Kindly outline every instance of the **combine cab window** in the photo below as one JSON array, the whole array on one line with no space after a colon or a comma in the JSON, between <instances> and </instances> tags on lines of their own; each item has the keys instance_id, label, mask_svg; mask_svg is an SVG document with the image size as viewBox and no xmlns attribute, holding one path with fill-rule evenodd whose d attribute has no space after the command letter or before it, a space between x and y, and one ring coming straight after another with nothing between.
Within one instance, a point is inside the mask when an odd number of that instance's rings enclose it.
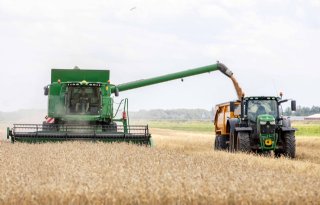
<instances>
[{"instance_id":1,"label":"combine cab window","mask_svg":"<svg viewBox=\"0 0 320 205\"><path fill-rule=\"evenodd\" d=\"M277 118L278 114L277 113L277 104L276 100L249 100L247 103L247 115L249 120L255 122L258 116L263 114L267 114L271 115L276 118Z\"/></svg>"},{"instance_id":2,"label":"combine cab window","mask_svg":"<svg viewBox=\"0 0 320 205\"><path fill-rule=\"evenodd\" d=\"M69 86L68 89L66 101L68 113L71 114L81 114L94 115L99 114L99 110L101 105L100 94L100 87L78 86Z\"/></svg>"}]
</instances>

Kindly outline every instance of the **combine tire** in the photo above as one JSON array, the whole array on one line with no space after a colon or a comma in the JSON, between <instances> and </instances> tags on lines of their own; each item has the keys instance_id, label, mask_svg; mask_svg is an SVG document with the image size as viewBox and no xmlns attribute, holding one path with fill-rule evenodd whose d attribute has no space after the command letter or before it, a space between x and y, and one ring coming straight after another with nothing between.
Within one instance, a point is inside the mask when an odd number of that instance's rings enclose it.
<instances>
[{"instance_id":1,"label":"combine tire","mask_svg":"<svg viewBox=\"0 0 320 205\"><path fill-rule=\"evenodd\" d=\"M236 151L246 152L250 152L251 150L250 144L250 140L249 133L244 132L240 132L237 134L237 138Z\"/></svg>"},{"instance_id":2,"label":"combine tire","mask_svg":"<svg viewBox=\"0 0 320 205\"><path fill-rule=\"evenodd\" d=\"M285 157L294 158L295 158L295 152L296 146L294 133L292 132L288 132L284 134L284 148L283 153Z\"/></svg>"},{"instance_id":3,"label":"combine tire","mask_svg":"<svg viewBox=\"0 0 320 205\"><path fill-rule=\"evenodd\" d=\"M111 124L103 124L102 127L102 131L107 132L117 132L117 124L114 122L109 123Z\"/></svg>"}]
</instances>

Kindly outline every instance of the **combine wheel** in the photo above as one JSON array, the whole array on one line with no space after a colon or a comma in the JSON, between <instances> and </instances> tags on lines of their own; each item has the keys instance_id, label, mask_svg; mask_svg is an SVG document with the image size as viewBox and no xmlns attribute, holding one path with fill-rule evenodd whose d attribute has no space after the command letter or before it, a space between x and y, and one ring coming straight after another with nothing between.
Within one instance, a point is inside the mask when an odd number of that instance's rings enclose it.
<instances>
[{"instance_id":1,"label":"combine wheel","mask_svg":"<svg viewBox=\"0 0 320 205\"><path fill-rule=\"evenodd\" d=\"M115 132L117 132L117 124L114 122L113 121L110 125L110 131Z\"/></svg>"},{"instance_id":2,"label":"combine wheel","mask_svg":"<svg viewBox=\"0 0 320 205\"><path fill-rule=\"evenodd\" d=\"M250 144L250 140L249 133L245 132L239 132L237 135L236 151L246 152L250 152L251 150Z\"/></svg>"},{"instance_id":3,"label":"combine wheel","mask_svg":"<svg viewBox=\"0 0 320 205\"><path fill-rule=\"evenodd\" d=\"M43 131L59 131L59 129L58 125L57 125L53 123L49 123L43 122L42 127Z\"/></svg>"},{"instance_id":4,"label":"combine wheel","mask_svg":"<svg viewBox=\"0 0 320 205\"><path fill-rule=\"evenodd\" d=\"M295 152L296 146L294 132L288 132L284 134L284 148L283 152L284 156L291 158L295 158Z\"/></svg>"},{"instance_id":5,"label":"combine wheel","mask_svg":"<svg viewBox=\"0 0 320 205\"><path fill-rule=\"evenodd\" d=\"M107 132L117 132L117 124L114 122L109 123L111 124L102 124L102 131Z\"/></svg>"}]
</instances>

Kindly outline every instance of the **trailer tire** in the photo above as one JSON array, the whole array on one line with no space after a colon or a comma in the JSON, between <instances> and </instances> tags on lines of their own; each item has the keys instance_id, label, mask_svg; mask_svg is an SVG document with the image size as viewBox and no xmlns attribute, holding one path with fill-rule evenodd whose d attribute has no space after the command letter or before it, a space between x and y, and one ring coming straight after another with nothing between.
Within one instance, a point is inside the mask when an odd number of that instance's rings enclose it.
<instances>
[{"instance_id":1,"label":"trailer tire","mask_svg":"<svg viewBox=\"0 0 320 205\"><path fill-rule=\"evenodd\" d=\"M217 150L226 150L228 148L227 141L227 137L219 135L218 134L215 138L214 149Z\"/></svg>"},{"instance_id":2,"label":"trailer tire","mask_svg":"<svg viewBox=\"0 0 320 205\"><path fill-rule=\"evenodd\" d=\"M251 150L250 142L250 138L249 133L245 132L238 132L237 134L237 138L236 151L245 152L250 152Z\"/></svg>"},{"instance_id":3,"label":"trailer tire","mask_svg":"<svg viewBox=\"0 0 320 205\"><path fill-rule=\"evenodd\" d=\"M284 147L283 154L285 157L292 158L292 159L295 158L296 142L294 134L294 132L286 132L284 135Z\"/></svg>"},{"instance_id":4,"label":"trailer tire","mask_svg":"<svg viewBox=\"0 0 320 205\"><path fill-rule=\"evenodd\" d=\"M220 150L219 143L219 137L221 136L217 135L216 135L214 143L214 150Z\"/></svg>"}]
</instances>

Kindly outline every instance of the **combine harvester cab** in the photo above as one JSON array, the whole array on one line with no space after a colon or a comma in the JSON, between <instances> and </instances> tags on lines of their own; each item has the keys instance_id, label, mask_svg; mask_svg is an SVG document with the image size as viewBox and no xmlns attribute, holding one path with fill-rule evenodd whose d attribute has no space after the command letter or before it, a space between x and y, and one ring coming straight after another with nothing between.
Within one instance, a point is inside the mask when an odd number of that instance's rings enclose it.
<instances>
[{"instance_id":1,"label":"combine harvester cab","mask_svg":"<svg viewBox=\"0 0 320 205\"><path fill-rule=\"evenodd\" d=\"M152 145L151 136L147 125L141 126L133 126L129 125L128 110L128 99L123 99L118 107L114 108L113 96L118 96L120 92L169 81L215 71L220 71L227 76L232 79L232 72L224 65L218 62L217 64L210 65L165 75L116 85L110 84L110 74L109 70L83 70L76 67L73 69L51 69L51 84L44 87L44 93L48 98L48 112L47 117L52 123L45 122L42 124L14 124L13 128L7 130L7 137L13 142L19 141L36 142L53 141L76 140L97 140L115 142L121 141L141 144ZM123 112L121 117L117 119L116 116L123 105Z\"/></svg>"},{"instance_id":2,"label":"combine harvester cab","mask_svg":"<svg viewBox=\"0 0 320 205\"><path fill-rule=\"evenodd\" d=\"M295 133L296 129L291 127L290 119L282 116L282 111L281 104L288 101L282 99L282 94L280 94L281 97L268 96L242 97L242 99L234 102L223 103L216 106L215 111L215 120L214 120L216 136L214 146L216 150L227 150L231 152L235 152L239 151L260 153L269 155L273 151L276 157L283 155L287 157L294 158L295 156ZM292 111L296 111L296 102L291 99L291 107Z\"/></svg>"}]
</instances>

